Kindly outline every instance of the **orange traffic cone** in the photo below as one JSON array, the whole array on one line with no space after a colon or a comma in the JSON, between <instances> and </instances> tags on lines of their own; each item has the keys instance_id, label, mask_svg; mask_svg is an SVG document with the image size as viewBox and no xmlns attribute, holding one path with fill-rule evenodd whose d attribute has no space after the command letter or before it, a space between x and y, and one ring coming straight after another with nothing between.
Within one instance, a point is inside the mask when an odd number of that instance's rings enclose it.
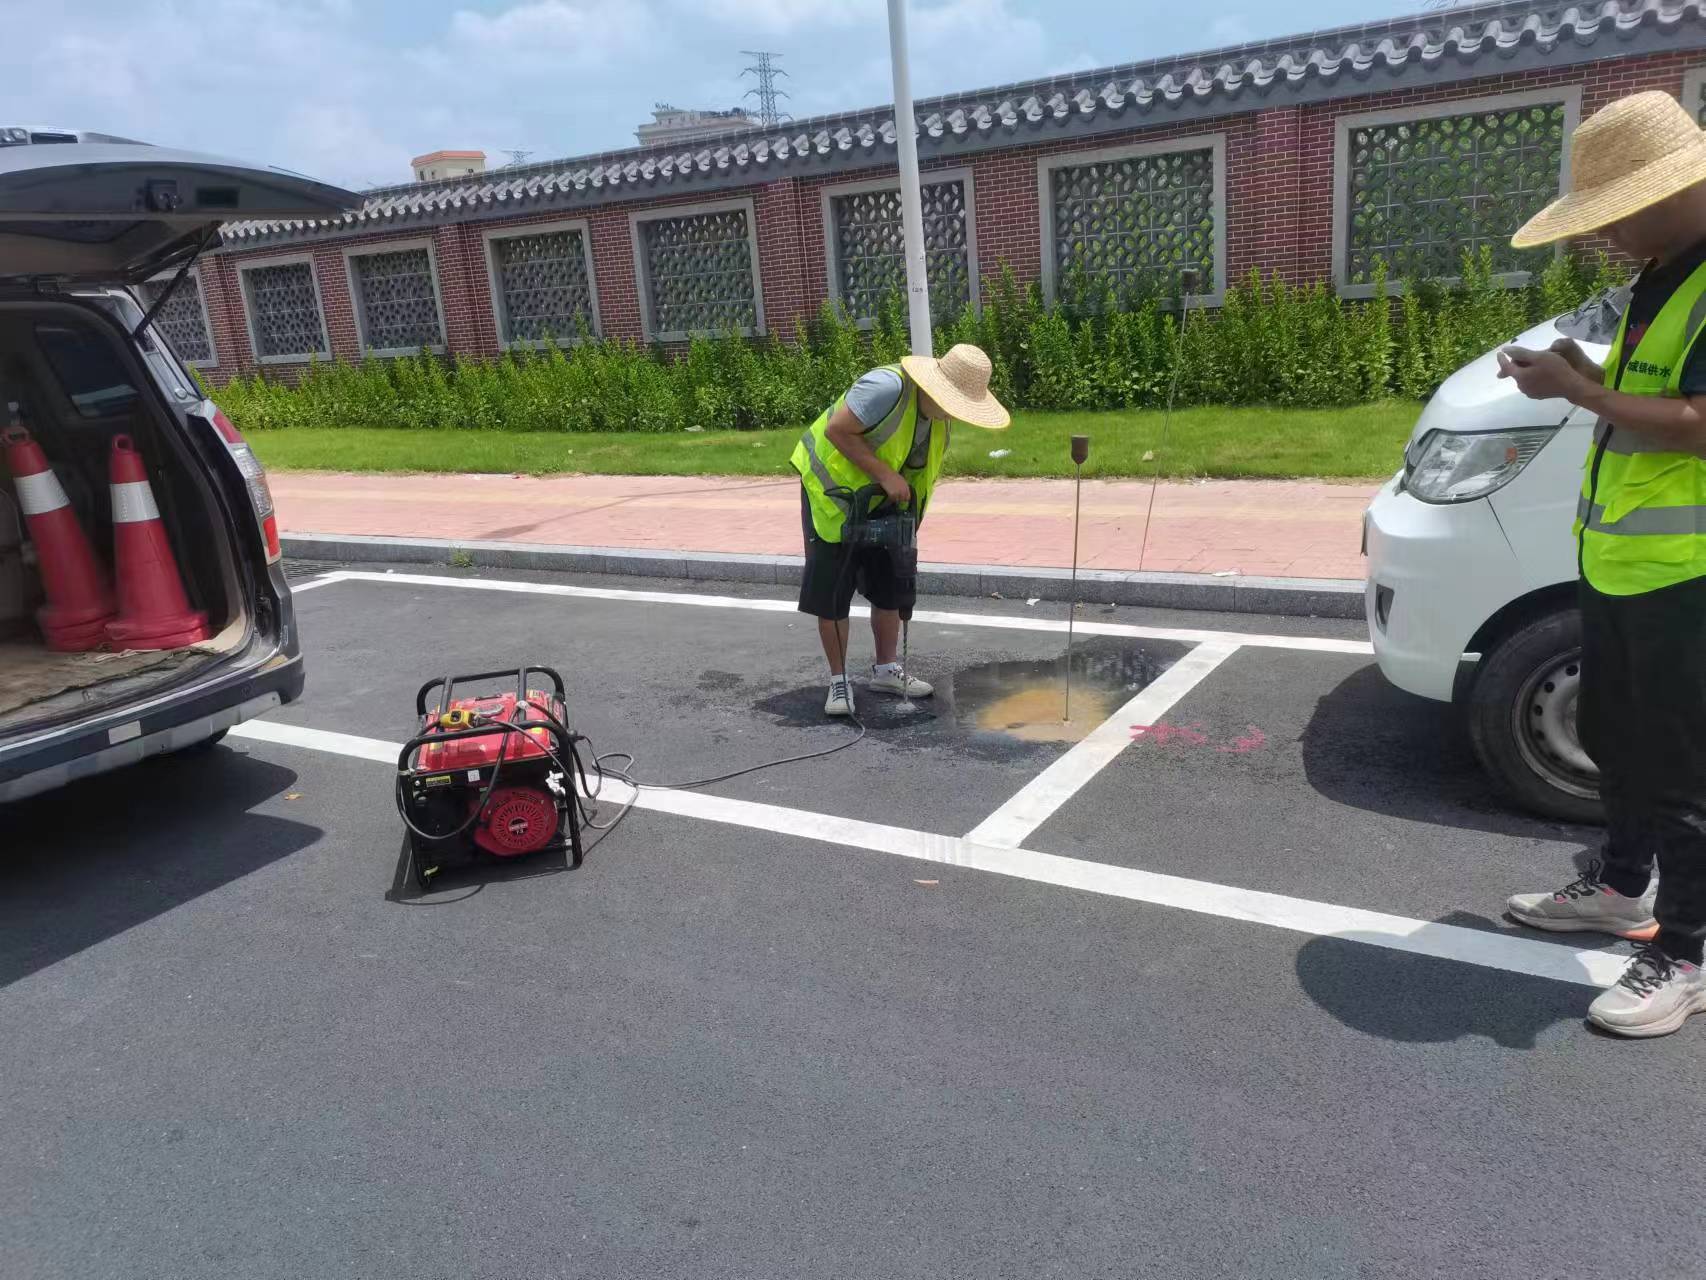
<instances>
[{"instance_id":1,"label":"orange traffic cone","mask_svg":"<svg viewBox=\"0 0 1706 1280\"><path fill-rule=\"evenodd\" d=\"M105 647L107 623L114 617L114 595L105 569L95 555L61 485L39 445L22 425L16 422L0 433L21 506L36 550L40 576L47 602L36 614L49 649L64 652L81 652Z\"/></svg>"},{"instance_id":2,"label":"orange traffic cone","mask_svg":"<svg viewBox=\"0 0 1706 1280\"><path fill-rule=\"evenodd\" d=\"M106 626L108 641L116 648L143 650L174 649L209 639L206 613L192 611L140 456L128 435L115 436L109 461L119 617Z\"/></svg>"}]
</instances>

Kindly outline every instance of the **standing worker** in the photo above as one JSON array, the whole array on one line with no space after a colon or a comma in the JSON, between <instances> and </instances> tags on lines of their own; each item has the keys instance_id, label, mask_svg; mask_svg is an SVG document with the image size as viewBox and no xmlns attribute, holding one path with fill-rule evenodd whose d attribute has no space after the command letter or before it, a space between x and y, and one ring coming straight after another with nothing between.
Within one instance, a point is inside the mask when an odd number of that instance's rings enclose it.
<instances>
[{"instance_id":1,"label":"standing worker","mask_svg":"<svg viewBox=\"0 0 1706 1280\"><path fill-rule=\"evenodd\" d=\"M891 502L909 508L921 523L942 467L953 421L990 429L1007 428L1011 416L990 392L991 361L979 347L960 343L939 358L912 356L866 373L806 430L790 460L800 475L805 562L798 608L818 618L820 640L832 674L824 712L832 716L852 716L855 704L845 669L851 599L855 589L870 603L876 659L870 684L873 690L917 699L934 693L931 685L907 674L896 660L902 614L910 616L914 588L897 577L885 550L843 546L843 533L856 492L876 484Z\"/></svg>"},{"instance_id":2,"label":"standing worker","mask_svg":"<svg viewBox=\"0 0 1706 1280\"><path fill-rule=\"evenodd\" d=\"M1644 263L1603 369L1567 338L1540 352L1510 346L1499 354L1500 371L1533 399L1561 397L1599 416L1584 472L1577 523L1583 650L1579 719L1582 742L1599 767L1609 836L1601 860L1557 892L1513 896L1507 910L1523 924L1556 931L1594 930L1653 940L1643 945L1617 982L1594 1000L1587 1016L1607 1032L1642 1037L1670 1034L1706 1005L1702 947L1706 937L1706 342L1699 342L1706 321L1706 136L1673 97L1657 91L1623 97L1579 126L1572 139L1573 188L1520 228L1512 243L1520 249L1602 230L1620 251Z\"/></svg>"}]
</instances>

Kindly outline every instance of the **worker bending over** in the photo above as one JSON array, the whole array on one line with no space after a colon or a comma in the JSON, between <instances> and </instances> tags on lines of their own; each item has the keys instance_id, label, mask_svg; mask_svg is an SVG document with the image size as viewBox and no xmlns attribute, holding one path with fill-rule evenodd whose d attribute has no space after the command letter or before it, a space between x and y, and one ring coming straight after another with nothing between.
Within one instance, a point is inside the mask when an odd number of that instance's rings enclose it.
<instances>
[{"instance_id":1,"label":"worker bending over","mask_svg":"<svg viewBox=\"0 0 1706 1280\"><path fill-rule=\"evenodd\" d=\"M1595 930L1653 941L1641 948L1618 981L1591 1003L1590 1021L1626 1037L1667 1035L1706 1005L1702 948L1706 935L1706 345L1700 341L1706 315L1706 136L1673 97L1650 91L1613 102L1576 129L1572 144L1573 188L1519 230L1512 243L1520 249L1602 230L1621 251L1644 263L1603 369L1567 338L1545 351L1505 348L1499 366L1529 397L1565 399L1599 416L1582 481L1577 523L1584 652L1578 720L1583 744L1598 766L1609 834L1601 860L1557 892L1516 895L1507 905L1515 920L1556 931Z\"/></svg>"},{"instance_id":2,"label":"worker bending over","mask_svg":"<svg viewBox=\"0 0 1706 1280\"><path fill-rule=\"evenodd\" d=\"M981 348L961 343L939 358L913 356L866 373L807 429L793 453L791 462L800 475L805 562L798 608L815 617L831 674L825 713L832 716L852 715L855 704L845 669L851 599L856 589L870 604L875 656L870 688L915 699L933 694L931 685L908 675L896 660L901 618L910 617L916 586L898 576L885 549L845 546L843 537L857 491L875 484L893 504L909 509L921 523L941 471L954 421L991 429L1008 427L1010 415L989 391L991 362Z\"/></svg>"}]
</instances>

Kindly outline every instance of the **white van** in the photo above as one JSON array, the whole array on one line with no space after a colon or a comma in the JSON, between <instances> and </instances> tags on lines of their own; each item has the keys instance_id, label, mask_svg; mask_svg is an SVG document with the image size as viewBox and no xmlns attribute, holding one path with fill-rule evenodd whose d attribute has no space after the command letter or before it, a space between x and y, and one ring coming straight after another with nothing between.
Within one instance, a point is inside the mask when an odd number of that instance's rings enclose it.
<instances>
[{"instance_id":1,"label":"white van","mask_svg":"<svg viewBox=\"0 0 1706 1280\"><path fill-rule=\"evenodd\" d=\"M1452 375L1428 402L1406 447L1403 469L1378 493L1365 515L1364 548L1368 561L1366 612L1378 665L1392 684L1423 697L1466 704L1473 744L1485 768L1516 802L1549 817L1599 822L1598 771L1581 747L1576 728L1582 630L1576 604L1577 550L1571 529L1594 417L1562 400L1530 401L1510 381L1497 378L1496 352L1489 352ZM1624 288L1596 295L1576 311L1533 328L1514 341L1542 349L1561 336L1573 337L1595 359L1604 359L1629 295Z\"/></svg>"}]
</instances>

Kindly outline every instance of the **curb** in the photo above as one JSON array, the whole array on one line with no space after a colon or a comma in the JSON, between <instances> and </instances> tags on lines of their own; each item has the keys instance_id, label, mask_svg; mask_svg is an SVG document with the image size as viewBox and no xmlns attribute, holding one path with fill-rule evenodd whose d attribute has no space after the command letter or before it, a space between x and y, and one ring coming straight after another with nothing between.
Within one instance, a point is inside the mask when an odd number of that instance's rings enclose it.
<instances>
[{"instance_id":1,"label":"curb","mask_svg":"<svg viewBox=\"0 0 1706 1280\"><path fill-rule=\"evenodd\" d=\"M803 561L799 556L677 551L361 535L290 533L280 539L286 557L323 561L447 565L458 555L476 567L591 573L796 586ZM1309 617L1362 618L1364 585L1358 580L1274 578L1080 569L1077 596L1086 603ZM1072 576L1067 569L926 563L919 566L920 595L1000 596L1005 599L1070 600Z\"/></svg>"}]
</instances>

